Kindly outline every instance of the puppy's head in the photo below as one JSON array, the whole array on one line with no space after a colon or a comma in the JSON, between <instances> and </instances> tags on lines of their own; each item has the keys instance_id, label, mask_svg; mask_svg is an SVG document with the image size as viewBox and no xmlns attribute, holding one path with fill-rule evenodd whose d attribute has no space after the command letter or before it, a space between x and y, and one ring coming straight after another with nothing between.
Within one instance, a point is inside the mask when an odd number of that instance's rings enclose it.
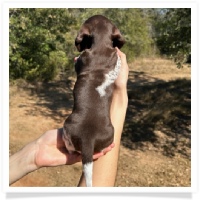
<instances>
[{"instance_id":1,"label":"puppy's head","mask_svg":"<svg viewBox=\"0 0 200 200\"><path fill-rule=\"evenodd\" d=\"M124 45L125 41L120 32L118 28L109 20L105 17L101 15L96 15L91 17L87 20L85 22L82 26L75 40L75 44L79 52L80 52L86 49L90 49L94 43L94 42L96 38L100 38L101 42L104 40L108 41L109 39L112 46L112 47L116 47L120 48ZM98 42L96 42L95 45L98 45Z\"/></svg>"}]
</instances>

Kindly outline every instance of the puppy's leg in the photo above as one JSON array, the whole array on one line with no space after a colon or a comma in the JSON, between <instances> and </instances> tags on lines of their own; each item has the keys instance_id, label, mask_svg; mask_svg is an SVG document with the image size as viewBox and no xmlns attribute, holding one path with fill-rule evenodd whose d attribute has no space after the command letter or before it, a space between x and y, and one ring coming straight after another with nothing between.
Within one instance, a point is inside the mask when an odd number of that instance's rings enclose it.
<instances>
[{"instance_id":1,"label":"puppy's leg","mask_svg":"<svg viewBox=\"0 0 200 200\"><path fill-rule=\"evenodd\" d=\"M94 145L94 141L92 140L89 141L87 140L83 141L82 142L82 152L81 150L82 156L83 171L85 178L87 188L88 187L92 187L92 182L93 166L93 159Z\"/></svg>"},{"instance_id":2,"label":"puppy's leg","mask_svg":"<svg viewBox=\"0 0 200 200\"><path fill-rule=\"evenodd\" d=\"M86 186L88 187L92 187L92 176L93 172L92 174L93 170L93 162L91 162L83 164L83 170L86 182Z\"/></svg>"}]
</instances>

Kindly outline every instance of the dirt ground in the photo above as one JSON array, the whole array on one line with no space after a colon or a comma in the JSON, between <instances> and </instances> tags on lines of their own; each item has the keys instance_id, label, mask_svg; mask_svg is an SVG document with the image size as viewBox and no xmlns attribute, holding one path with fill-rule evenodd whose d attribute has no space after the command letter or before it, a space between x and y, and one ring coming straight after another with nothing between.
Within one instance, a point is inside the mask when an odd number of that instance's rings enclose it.
<instances>
[{"instance_id":1,"label":"dirt ground","mask_svg":"<svg viewBox=\"0 0 200 200\"><path fill-rule=\"evenodd\" d=\"M129 103L121 141L120 154L118 165L118 170L115 187L163 187L167 186L182 187L191 187L191 76L190 67L185 66L183 69L177 69L173 62L165 59L155 58L146 58L137 60L129 65L130 69L128 85L128 91ZM10 147L9 151L11 155L28 143L34 140L47 130L61 127L66 117L71 111L73 103L72 92L74 81L73 77L68 76L68 78L49 83L37 83L34 85L21 80L10 84L10 114L9 127L10 131L9 136ZM58 187L63 186L76 186L81 174L81 163L68 166L64 166L40 169L29 174L12 185L13 187L46 186Z\"/></svg>"}]
</instances>

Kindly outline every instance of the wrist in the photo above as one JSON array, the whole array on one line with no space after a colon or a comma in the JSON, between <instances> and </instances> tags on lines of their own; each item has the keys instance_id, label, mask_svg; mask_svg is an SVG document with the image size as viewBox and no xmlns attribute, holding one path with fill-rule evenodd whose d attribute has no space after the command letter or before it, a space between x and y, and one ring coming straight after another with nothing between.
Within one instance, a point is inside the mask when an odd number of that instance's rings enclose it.
<instances>
[{"instance_id":1,"label":"wrist","mask_svg":"<svg viewBox=\"0 0 200 200\"><path fill-rule=\"evenodd\" d=\"M9 157L9 176L10 174L9 180L10 185L27 174L37 169L37 167L35 164L35 158L36 146L33 141L27 145L19 151L13 155Z\"/></svg>"},{"instance_id":2,"label":"wrist","mask_svg":"<svg viewBox=\"0 0 200 200\"><path fill-rule=\"evenodd\" d=\"M122 121L123 116L125 119L125 116L128 104L128 98L126 86L124 89L116 90L114 90L112 100L110 111L112 121L113 125L117 120L117 123L121 121ZM120 120L117 119L119 118Z\"/></svg>"},{"instance_id":3,"label":"wrist","mask_svg":"<svg viewBox=\"0 0 200 200\"><path fill-rule=\"evenodd\" d=\"M24 150L27 157L26 162L25 160L26 164L26 169L27 173L31 172L38 169L39 168L36 164L35 160L37 148L37 145L35 141L28 144L28 145L24 147Z\"/></svg>"}]
</instances>

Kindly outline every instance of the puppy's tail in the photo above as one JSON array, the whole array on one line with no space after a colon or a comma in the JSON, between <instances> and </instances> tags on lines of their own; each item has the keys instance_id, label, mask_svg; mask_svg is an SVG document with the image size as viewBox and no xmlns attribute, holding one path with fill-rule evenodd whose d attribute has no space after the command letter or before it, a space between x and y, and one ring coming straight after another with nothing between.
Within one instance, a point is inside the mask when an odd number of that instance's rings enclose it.
<instances>
[{"instance_id":1,"label":"puppy's tail","mask_svg":"<svg viewBox=\"0 0 200 200\"><path fill-rule=\"evenodd\" d=\"M87 188L88 187L92 187L92 183L93 167L93 158L94 146L93 142L89 144L88 145L88 140L87 143L84 144L83 142L82 147L82 157L83 171L85 178Z\"/></svg>"}]
</instances>

